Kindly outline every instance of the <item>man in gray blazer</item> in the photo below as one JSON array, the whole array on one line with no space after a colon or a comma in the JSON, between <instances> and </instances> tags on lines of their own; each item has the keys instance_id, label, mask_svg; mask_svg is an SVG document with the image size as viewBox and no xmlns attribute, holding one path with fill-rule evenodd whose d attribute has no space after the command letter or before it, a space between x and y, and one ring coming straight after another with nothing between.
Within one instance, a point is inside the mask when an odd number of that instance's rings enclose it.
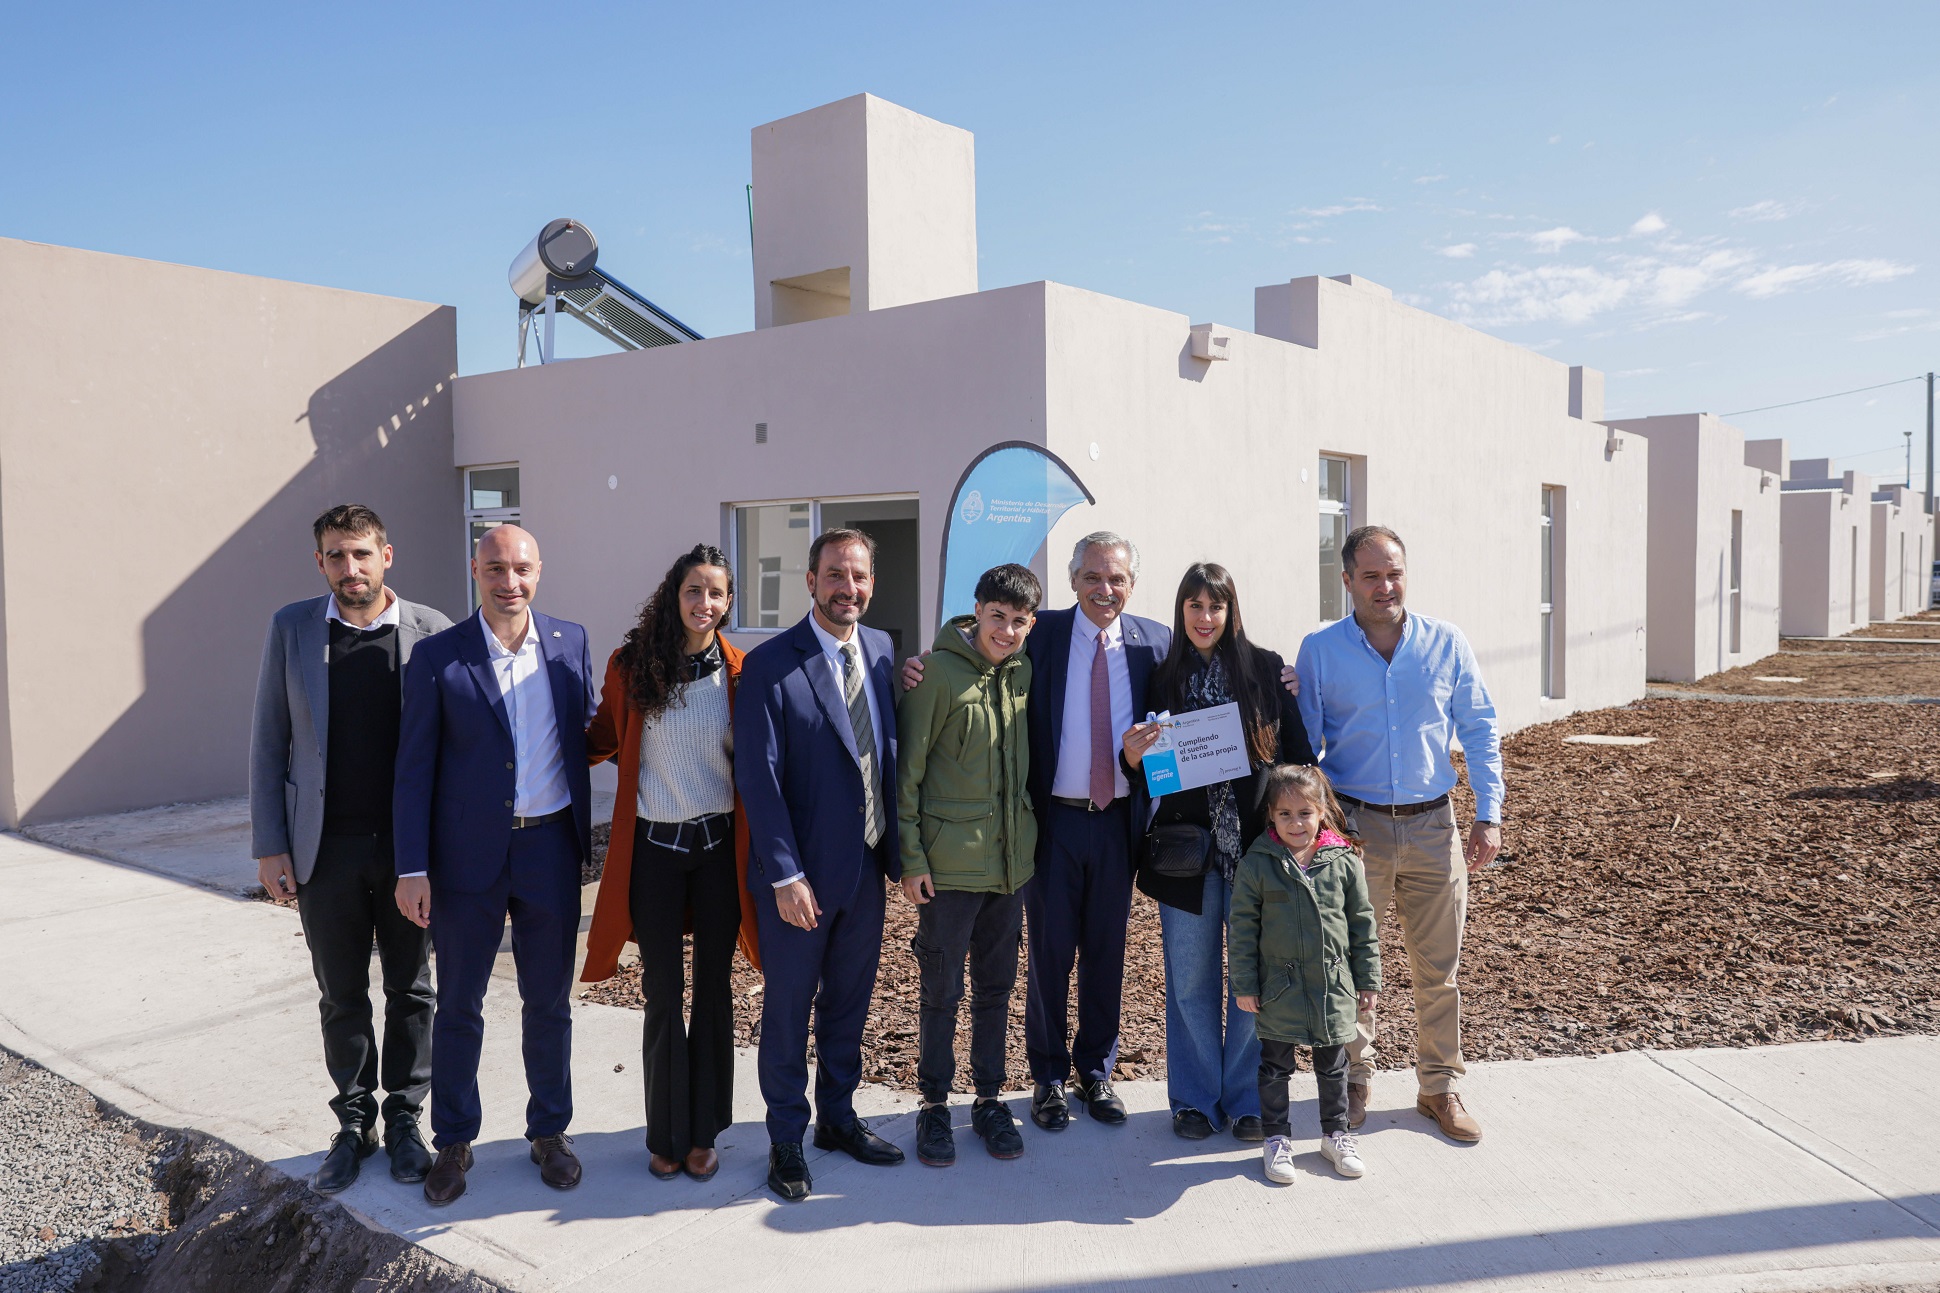
<instances>
[{"instance_id":1,"label":"man in gray blazer","mask_svg":"<svg viewBox=\"0 0 1940 1293\"><path fill-rule=\"evenodd\" d=\"M383 581L394 557L381 520L370 508L352 504L331 508L314 522L317 564L330 592L285 606L271 620L256 693L250 774L252 837L262 883L274 897L294 895L318 985L325 1061L338 1093L330 1102L341 1126L312 1185L324 1194L350 1186L383 1135L395 1180L422 1182L432 1160L417 1126L431 1076L430 1040L435 998L431 986L428 932L406 919L393 899L392 788L399 731L403 666L417 642L451 625L436 609L402 600ZM381 1058L369 993L369 962L375 940L386 1003ZM387 1094L380 1109L376 1093L380 1081Z\"/></svg>"}]
</instances>

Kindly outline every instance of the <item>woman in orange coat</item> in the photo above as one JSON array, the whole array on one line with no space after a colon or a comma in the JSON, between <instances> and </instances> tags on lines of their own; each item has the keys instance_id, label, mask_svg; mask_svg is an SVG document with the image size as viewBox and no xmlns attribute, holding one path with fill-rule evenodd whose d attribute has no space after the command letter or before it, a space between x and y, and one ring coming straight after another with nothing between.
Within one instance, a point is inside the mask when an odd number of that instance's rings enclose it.
<instances>
[{"instance_id":1,"label":"woman in orange coat","mask_svg":"<svg viewBox=\"0 0 1940 1293\"><path fill-rule=\"evenodd\" d=\"M629 937L639 945L644 1008L643 1055L649 1169L655 1177L709 1179L718 1170L715 1137L732 1122L734 1034L731 970L736 941L759 967L745 879L747 836L733 787L731 708L744 654L719 634L734 599L728 560L718 548L700 543L673 564L608 664L600 705L586 737L592 764L618 758L620 790L582 978L590 982L609 978ZM683 1019L684 933L693 933L692 1022Z\"/></svg>"}]
</instances>

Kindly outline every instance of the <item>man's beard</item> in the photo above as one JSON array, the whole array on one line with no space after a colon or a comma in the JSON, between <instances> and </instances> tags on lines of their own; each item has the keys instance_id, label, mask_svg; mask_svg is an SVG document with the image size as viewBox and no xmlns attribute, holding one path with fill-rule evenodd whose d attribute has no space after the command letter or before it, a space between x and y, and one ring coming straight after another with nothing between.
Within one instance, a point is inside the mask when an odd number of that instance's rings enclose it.
<instances>
[{"instance_id":1,"label":"man's beard","mask_svg":"<svg viewBox=\"0 0 1940 1293\"><path fill-rule=\"evenodd\" d=\"M374 581L365 580L365 589L360 593L346 592L341 584L337 587L335 594L340 604L348 608L362 608L370 606L382 596L382 586Z\"/></svg>"}]
</instances>

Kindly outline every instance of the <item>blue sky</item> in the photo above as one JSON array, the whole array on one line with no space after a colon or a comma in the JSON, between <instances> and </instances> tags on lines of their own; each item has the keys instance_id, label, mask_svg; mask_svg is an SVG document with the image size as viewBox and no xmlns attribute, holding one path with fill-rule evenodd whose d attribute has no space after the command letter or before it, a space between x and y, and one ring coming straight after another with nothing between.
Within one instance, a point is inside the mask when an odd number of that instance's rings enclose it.
<instances>
[{"instance_id":1,"label":"blue sky","mask_svg":"<svg viewBox=\"0 0 1940 1293\"><path fill-rule=\"evenodd\" d=\"M753 326L745 193L752 126L865 89L977 135L981 277L985 288L1048 278L1246 327L1256 285L1310 273L1359 273L1424 307L1608 375L1610 416L1747 409L1940 369L1940 4L1191 5L634 5L18 6L9 13L9 75L0 82L0 234L457 305L462 372L511 365L516 315L504 268L545 219L571 214L597 232L604 265L709 336ZM1851 465L1897 479L1904 430L1923 440L1924 386L1913 384L1738 419L1749 434L1789 436L1796 456L1853 455Z\"/></svg>"}]
</instances>

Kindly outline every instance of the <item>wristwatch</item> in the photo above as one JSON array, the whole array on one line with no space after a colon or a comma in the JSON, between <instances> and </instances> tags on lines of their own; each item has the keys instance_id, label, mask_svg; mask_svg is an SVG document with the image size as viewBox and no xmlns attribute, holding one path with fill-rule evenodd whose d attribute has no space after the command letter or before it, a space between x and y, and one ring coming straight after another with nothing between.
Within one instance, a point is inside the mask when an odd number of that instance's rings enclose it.
<instances>
[{"instance_id":1,"label":"wristwatch","mask_svg":"<svg viewBox=\"0 0 1940 1293\"><path fill-rule=\"evenodd\" d=\"M1499 827L1499 822L1484 819L1478 819L1474 822L1474 826Z\"/></svg>"}]
</instances>

